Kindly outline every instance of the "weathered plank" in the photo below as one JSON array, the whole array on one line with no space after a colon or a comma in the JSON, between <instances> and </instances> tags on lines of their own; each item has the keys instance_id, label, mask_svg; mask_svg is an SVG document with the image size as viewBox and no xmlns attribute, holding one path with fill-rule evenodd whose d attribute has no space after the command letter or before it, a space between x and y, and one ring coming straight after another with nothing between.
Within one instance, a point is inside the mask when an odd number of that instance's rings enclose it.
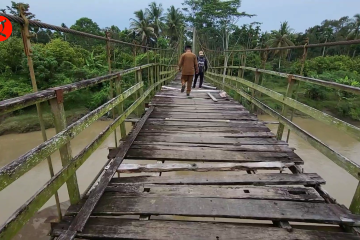
<instances>
[{"instance_id":1,"label":"weathered plank","mask_svg":"<svg viewBox=\"0 0 360 240\"><path fill-rule=\"evenodd\" d=\"M117 170L117 172L122 173L128 173L151 172L160 172L183 171L196 171L200 172L219 171L225 171L248 170L258 170L262 169L271 170L281 170L295 165L295 163L269 162L258 162L256 163L221 163L217 164L199 163L188 164L184 163L145 164L121 164Z\"/></svg>"},{"instance_id":2,"label":"weathered plank","mask_svg":"<svg viewBox=\"0 0 360 240\"><path fill-rule=\"evenodd\" d=\"M205 151L198 148L200 150L188 150L184 149L170 150L172 149L164 150L160 150L142 149L143 144L136 149L137 145L132 147L127 154L126 159L158 160L173 161L183 161L216 162L272 162L277 161L286 163L293 162L297 164L303 164L303 160L294 153L288 152L283 153L273 152L238 152L221 150L217 150Z\"/></svg>"},{"instance_id":3,"label":"weathered plank","mask_svg":"<svg viewBox=\"0 0 360 240\"><path fill-rule=\"evenodd\" d=\"M121 197L104 195L100 200L93 212L93 215L169 215L201 217L217 217L247 219L263 220L305 222L335 224L342 224L352 226L360 226L360 216L349 214L348 210L336 204L286 201L268 200L240 199L206 198L166 197ZM79 205L72 205L68 210L67 214L77 214Z\"/></svg>"},{"instance_id":4,"label":"weathered plank","mask_svg":"<svg viewBox=\"0 0 360 240\"><path fill-rule=\"evenodd\" d=\"M325 180L315 173L294 174L278 173L266 173L262 174L243 174L223 176L211 175L213 176L173 176L151 177L142 176L136 177L127 177L115 178L111 180L111 185L118 184L128 184L133 183L140 184L155 184L178 185L254 185L258 186L271 185L310 185L325 184Z\"/></svg>"},{"instance_id":5,"label":"weathered plank","mask_svg":"<svg viewBox=\"0 0 360 240\"><path fill-rule=\"evenodd\" d=\"M211 99L215 102L219 102L218 101L211 93L207 93Z\"/></svg>"},{"instance_id":6,"label":"weathered plank","mask_svg":"<svg viewBox=\"0 0 360 240\"><path fill-rule=\"evenodd\" d=\"M144 126L141 133L145 133L176 132L191 132L212 133L231 133L235 134L238 133L259 132L270 132L270 129L265 126L261 127L262 126L246 127L197 127L175 126L167 126L151 125L147 125L145 126Z\"/></svg>"},{"instance_id":7,"label":"weathered plank","mask_svg":"<svg viewBox=\"0 0 360 240\"><path fill-rule=\"evenodd\" d=\"M115 194L112 192L116 192L118 197L126 196L149 197L171 196L176 197L220 198L239 199L252 199L275 200L305 201L316 202L326 202L317 192L314 188L304 187L253 187L249 186L245 187L237 186L193 186L165 185L139 184L137 185L116 185L108 186L106 190L110 194Z\"/></svg>"},{"instance_id":8,"label":"weathered plank","mask_svg":"<svg viewBox=\"0 0 360 240\"><path fill-rule=\"evenodd\" d=\"M232 133L228 133L208 132L210 133L204 132L196 132L192 133L179 131L177 132L152 132L148 133L147 131L143 131L138 135L141 136L164 136L181 137L197 137L206 138L210 137L210 138L214 137L235 138L271 138L276 136L271 132L252 132Z\"/></svg>"},{"instance_id":9,"label":"weathered plank","mask_svg":"<svg viewBox=\"0 0 360 240\"><path fill-rule=\"evenodd\" d=\"M262 122L254 121L207 121L209 122L204 121L200 122L198 119L185 121L181 120L175 121L176 120L171 121L163 119L159 120L155 119L148 119L144 127L152 125L163 126L176 126L184 128L191 127L250 127L259 127L259 126L263 127L266 125Z\"/></svg>"},{"instance_id":10,"label":"weathered plank","mask_svg":"<svg viewBox=\"0 0 360 240\"><path fill-rule=\"evenodd\" d=\"M191 137L185 136L178 136L169 135L165 136L138 136L134 144L138 144L142 142L149 143L158 143L162 142L173 143L187 143L210 144L223 144L244 145L287 145L287 143L282 141L278 141L274 138L232 138L220 137L204 138L200 136L195 135Z\"/></svg>"},{"instance_id":11,"label":"weathered plank","mask_svg":"<svg viewBox=\"0 0 360 240\"><path fill-rule=\"evenodd\" d=\"M202 119L206 120L213 119L237 120L257 121L256 117L251 115L247 113L241 114L242 113L232 114L227 114L227 115L207 113L196 113L198 114L192 113L194 114L186 113L188 114L182 113L168 113L164 112L164 113L153 114L150 118L163 118L184 119Z\"/></svg>"},{"instance_id":12,"label":"weathered plank","mask_svg":"<svg viewBox=\"0 0 360 240\"><path fill-rule=\"evenodd\" d=\"M334 232L295 229L291 232L279 228L269 227L258 227L235 223L194 222L180 221L166 221L156 220L144 221L101 217L99 218L91 218L81 233L77 233L76 237L90 239L148 239L167 240L172 239L187 240L191 239L204 240L214 239L219 240L255 240L265 239L268 240L345 240L359 240L360 237L350 233ZM55 224L51 236L60 236L68 226L72 218L66 217L66 222Z\"/></svg>"}]
</instances>

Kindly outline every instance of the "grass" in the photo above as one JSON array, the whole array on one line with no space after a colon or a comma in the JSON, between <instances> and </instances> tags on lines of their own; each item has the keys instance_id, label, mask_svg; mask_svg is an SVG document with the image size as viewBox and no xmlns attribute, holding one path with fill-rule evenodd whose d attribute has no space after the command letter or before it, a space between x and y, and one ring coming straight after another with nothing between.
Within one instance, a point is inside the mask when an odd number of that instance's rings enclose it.
<instances>
[{"instance_id":1,"label":"grass","mask_svg":"<svg viewBox=\"0 0 360 240\"><path fill-rule=\"evenodd\" d=\"M22 133L34 131L40 131L40 126L39 121L36 109L32 109L30 110L21 112L17 115L10 116L0 123L0 135L8 134L13 133ZM73 122L77 120L90 111L86 108L82 107L77 107L73 109L66 110L66 116L68 124ZM50 128L54 127L52 114L48 108L43 108L43 117L45 125L45 128Z\"/></svg>"}]
</instances>

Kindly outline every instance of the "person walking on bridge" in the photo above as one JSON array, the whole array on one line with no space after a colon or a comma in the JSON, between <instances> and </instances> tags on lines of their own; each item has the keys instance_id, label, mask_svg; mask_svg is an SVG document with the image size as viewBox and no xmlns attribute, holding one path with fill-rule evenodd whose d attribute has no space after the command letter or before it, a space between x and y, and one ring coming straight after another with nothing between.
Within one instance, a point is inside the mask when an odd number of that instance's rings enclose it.
<instances>
[{"instance_id":1,"label":"person walking on bridge","mask_svg":"<svg viewBox=\"0 0 360 240\"><path fill-rule=\"evenodd\" d=\"M199 55L197 58L199 71L198 74L195 75L194 83L193 84L193 88L197 87L196 86L197 80L200 75L200 79L199 88L202 88L202 86L204 78L204 73L207 71L208 67L207 60L204 55L203 51L201 51L200 50Z\"/></svg>"},{"instance_id":2,"label":"person walking on bridge","mask_svg":"<svg viewBox=\"0 0 360 240\"><path fill-rule=\"evenodd\" d=\"M192 53L191 46L186 46L185 51L181 56L179 60L179 72L181 69L182 73L181 80L182 85L181 92L185 92L185 87L186 85L186 90L187 96L189 96L191 91L192 82L193 80L194 74L198 74L199 70L198 68L198 64L196 55Z\"/></svg>"}]
</instances>

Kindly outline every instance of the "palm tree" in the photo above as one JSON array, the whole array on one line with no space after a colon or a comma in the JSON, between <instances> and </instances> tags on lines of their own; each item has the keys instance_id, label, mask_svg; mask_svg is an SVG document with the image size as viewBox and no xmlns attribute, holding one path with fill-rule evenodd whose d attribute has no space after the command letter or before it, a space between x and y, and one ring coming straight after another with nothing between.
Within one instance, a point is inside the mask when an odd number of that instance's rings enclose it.
<instances>
[{"instance_id":1,"label":"palm tree","mask_svg":"<svg viewBox=\"0 0 360 240\"><path fill-rule=\"evenodd\" d=\"M136 19L132 18L131 19L130 28L136 35L140 35L141 36L142 46L146 46L146 45L148 41L151 37L156 37L156 34L154 33L154 29L155 28L151 27L149 19L147 14L143 10L139 10L134 12Z\"/></svg>"},{"instance_id":2,"label":"palm tree","mask_svg":"<svg viewBox=\"0 0 360 240\"><path fill-rule=\"evenodd\" d=\"M292 30L289 26L287 21L283 22L285 23L281 23L280 29L278 31L274 30L273 30L271 34L271 39L266 44L270 47L283 47L294 46L294 44L290 39L291 32ZM272 52L276 55L279 54L279 69L280 71L282 57L286 57L287 53L288 55L289 50L276 50Z\"/></svg>"},{"instance_id":3,"label":"palm tree","mask_svg":"<svg viewBox=\"0 0 360 240\"><path fill-rule=\"evenodd\" d=\"M154 29L154 33L157 35L155 36L159 36L164 27L164 21L163 10L164 12L161 2L158 6L156 3L157 2L153 2L149 4L149 8L146 9L146 14L148 15L151 22L151 24Z\"/></svg>"},{"instance_id":4,"label":"palm tree","mask_svg":"<svg viewBox=\"0 0 360 240\"><path fill-rule=\"evenodd\" d=\"M356 14L355 13L354 18L351 23L352 27L352 31L349 33L348 37L349 41L351 39L357 39L359 38L360 30L360 14ZM356 52L356 48L353 53L353 57L355 57Z\"/></svg>"},{"instance_id":5,"label":"palm tree","mask_svg":"<svg viewBox=\"0 0 360 240\"><path fill-rule=\"evenodd\" d=\"M184 18L182 13L180 9L173 6L171 6L171 7L167 9L166 20L166 32L170 39L170 42L173 43L177 42L179 39L180 34L183 33L184 27Z\"/></svg>"},{"instance_id":6,"label":"palm tree","mask_svg":"<svg viewBox=\"0 0 360 240\"><path fill-rule=\"evenodd\" d=\"M321 32L321 37L324 38L325 38L325 43L327 43L329 39L333 34L333 32L332 28L328 27L324 27L326 28ZM326 49L326 46L324 46L322 54L323 58L324 57Z\"/></svg>"}]
</instances>

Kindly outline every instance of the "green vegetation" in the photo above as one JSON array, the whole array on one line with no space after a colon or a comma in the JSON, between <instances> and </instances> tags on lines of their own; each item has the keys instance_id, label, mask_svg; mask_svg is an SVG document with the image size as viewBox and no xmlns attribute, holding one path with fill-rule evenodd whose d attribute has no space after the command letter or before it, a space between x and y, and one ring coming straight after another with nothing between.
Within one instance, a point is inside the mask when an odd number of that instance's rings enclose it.
<instances>
[{"instance_id":1,"label":"green vegetation","mask_svg":"<svg viewBox=\"0 0 360 240\"><path fill-rule=\"evenodd\" d=\"M38 89L41 90L103 75L108 73L108 69L106 49L106 42L75 35L37 28L30 28L35 37L31 38L32 48L32 56ZM130 29L121 30L117 27L113 26L102 29L90 19L85 17L77 20L70 28L76 30L97 35L104 36L106 31L110 32L111 38L126 42L139 44L144 46L144 48L135 47L123 44L110 43L112 72L145 64L149 62L160 61L160 52L146 51L145 46L158 47L163 49L173 47L180 38L178 33L183 32L184 24L183 16L180 10L172 6L165 13L161 5L152 2L147 9L135 12L135 16L130 25ZM24 53L20 27L17 23L13 23L14 29L12 36L6 41L0 42L0 101L24 95L32 92L32 88L27 63L27 59ZM105 82L91 88L78 91L65 95L65 106L69 122L77 119L87 112L106 102L109 98L109 83ZM17 111L0 119L0 135L5 133L33 131L39 129L35 105L22 110ZM122 78L122 89L126 90L135 83L134 75L127 75ZM46 128L52 126L51 112L48 106L43 103ZM3 12L18 15L18 3L11 2L11 5L2 10ZM31 13L29 4L25 4L26 16L30 19L36 19L35 14ZM166 55L162 52L161 58L164 63L168 63L172 60L170 54ZM144 71L143 79L147 79L147 71ZM131 102L127 100L124 105L129 106ZM67 28L65 24L60 25ZM146 81L145 86L149 86Z\"/></svg>"},{"instance_id":2,"label":"green vegetation","mask_svg":"<svg viewBox=\"0 0 360 240\"><path fill-rule=\"evenodd\" d=\"M192 32L185 26L197 27L197 40L196 49L204 49L211 65L243 65L296 74L300 74L302 49L267 52L227 53L219 52L215 54L207 49L228 50L236 50L297 45L301 45L308 41L310 44L356 39L360 38L360 14L353 17L343 17L337 20L324 20L321 24L309 28L304 32L294 32L286 21L281 24L279 29L268 32L261 31L261 23L256 22L246 25L238 25L242 18L256 15L241 11L241 0L224 1L216 0L184 0L182 11L172 6L167 9L154 2L150 3L147 8L135 11L128 28L122 30L115 26L100 28L97 23L86 17L78 19L70 28L76 30L102 36L108 31L113 39L144 46L136 48L129 45L110 43L111 67L113 72L154 61L160 62L160 53L148 50L149 47L167 48L191 44ZM106 50L104 41L33 27L31 31L36 37L31 38L35 71L39 90L70 83L106 74L108 70ZM351 46L342 46L311 48L308 53L303 75L359 87L360 45ZM19 24L13 24L13 35L6 41L0 42L0 100L16 97L32 92L26 58L24 54ZM301 83L297 96L300 101L318 109L340 117L360 121L359 97L347 93L309 84ZM109 83L102 83L96 86L69 94L65 96L65 105L70 119L75 119L87 111L94 109L109 99ZM36 129L38 124L34 121L31 127L16 129L12 123L16 121L20 125L23 120L27 125L36 114L35 106L32 106L2 118L0 134L13 131L20 132ZM261 79L261 85L282 93L286 91L287 79L264 75ZM134 75L122 78L122 90L127 89L135 83ZM18 3L12 2L1 11L12 14L18 14ZM281 105L262 95L262 99L277 110L281 109ZM36 19L35 14L31 13L29 4L25 4L25 14L30 19ZM177 60L162 53L161 59L165 63ZM250 80L254 79L254 72L246 71L244 77ZM45 106L45 115L50 116L49 109ZM237 70L233 69L232 74L237 76ZM145 71L143 79L148 79ZM63 22L61 27L68 28Z\"/></svg>"}]
</instances>

